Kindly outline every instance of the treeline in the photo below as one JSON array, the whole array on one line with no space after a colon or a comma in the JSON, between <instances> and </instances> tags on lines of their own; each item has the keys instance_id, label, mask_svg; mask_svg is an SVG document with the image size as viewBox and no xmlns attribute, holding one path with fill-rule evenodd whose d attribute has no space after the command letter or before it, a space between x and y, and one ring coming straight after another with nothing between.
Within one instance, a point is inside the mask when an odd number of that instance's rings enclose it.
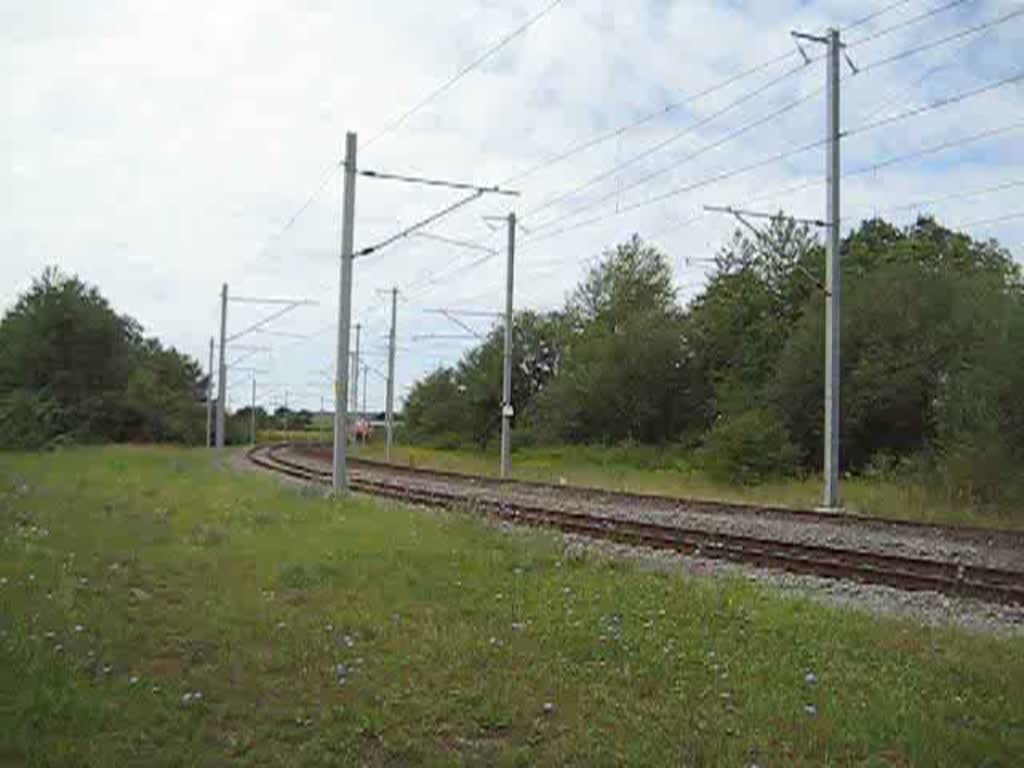
<instances>
[{"instance_id":1,"label":"treeline","mask_svg":"<svg viewBox=\"0 0 1024 768\"><path fill-rule=\"evenodd\" d=\"M271 412L258 404L255 409L255 426L257 431L267 430L286 431L314 431L318 429L330 430L332 425L330 420L317 422L315 413L307 409L292 409L281 405ZM253 422L253 411L250 405L236 410L229 415L227 436L230 443L247 443L250 439L250 433Z\"/></svg>"},{"instance_id":2,"label":"treeline","mask_svg":"<svg viewBox=\"0 0 1024 768\"><path fill-rule=\"evenodd\" d=\"M0 448L36 449L67 442L171 441L194 444L205 443L205 398L206 378L195 360L144 336L141 326L132 318L117 314L95 288L51 268L43 273L0 321Z\"/></svg>"},{"instance_id":3,"label":"treeline","mask_svg":"<svg viewBox=\"0 0 1024 768\"><path fill-rule=\"evenodd\" d=\"M824 248L806 227L779 216L758 240L738 233L719 251L704 290L684 307L674 291L669 257L636 237L605 253L557 312L517 314L514 325L514 387L516 446L538 443L679 443L712 475L737 482L817 470L822 460L824 345ZM914 472L942 478L957 493L984 500L1019 491L1024 459L1024 286L1019 268L996 242L980 242L925 217L903 230L879 219L865 222L842 242L841 456L845 472ZM446 446L488 446L499 433L503 329L498 327L455 366L438 369L415 385L404 408L411 437Z\"/></svg>"}]
</instances>

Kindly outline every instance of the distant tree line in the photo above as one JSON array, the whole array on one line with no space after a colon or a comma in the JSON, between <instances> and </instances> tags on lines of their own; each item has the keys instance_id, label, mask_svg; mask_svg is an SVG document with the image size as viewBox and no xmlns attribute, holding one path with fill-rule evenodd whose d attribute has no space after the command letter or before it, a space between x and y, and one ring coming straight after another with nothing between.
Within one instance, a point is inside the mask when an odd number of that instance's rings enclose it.
<instances>
[{"instance_id":1,"label":"distant tree line","mask_svg":"<svg viewBox=\"0 0 1024 768\"><path fill-rule=\"evenodd\" d=\"M318 427L314 422L315 413L307 409L291 409L282 405L270 411L258 404L255 409L255 426L257 431L273 430L280 431L305 431L314 430ZM227 437L229 443L248 443L253 422L252 417L253 410L251 406L245 406L231 413L228 420Z\"/></svg>"},{"instance_id":2,"label":"distant tree line","mask_svg":"<svg viewBox=\"0 0 1024 768\"><path fill-rule=\"evenodd\" d=\"M676 296L668 256L636 236L604 254L557 312L516 314L513 331L516 446L538 443L644 443L681 445L712 474L738 482L820 469L822 457L824 348L824 249L808 229L780 215L758 239L739 232L719 251L703 291L683 307ZM864 222L842 242L841 456L849 472L908 471L933 473L970 498L989 499L1019 491L1024 467L1024 280L1008 252L994 241L980 242L923 217L903 230L879 219ZM437 369L414 385L405 405L406 429L411 438L444 446L491 445L499 432L503 329L497 327L454 366Z\"/></svg>"},{"instance_id":3,"label":"distant tree line","mask_svg":"<svg viewBox=\"0 0 1024 768\"><path fill-rule=\"evenodd\" d=\"M0 448L34 449L67 442L139 441L150 442L171 441L196 444L205 442L205 391L207 380L195 360L144 335L141 327L133 318L117 314L95 288L48 268L0 319Z\"/></svg>"}]
</instances>

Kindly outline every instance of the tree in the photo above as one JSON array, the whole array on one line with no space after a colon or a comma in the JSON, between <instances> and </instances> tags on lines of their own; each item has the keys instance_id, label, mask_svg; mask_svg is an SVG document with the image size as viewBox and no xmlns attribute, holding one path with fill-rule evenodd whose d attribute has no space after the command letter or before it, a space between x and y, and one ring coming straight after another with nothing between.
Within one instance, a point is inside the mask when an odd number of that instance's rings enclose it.
<instances>
[{"instance_id":1,"label":"tree","mask_svg":"<svg viewBox=\"0 0 1024 768\"><path fill-rule=\"evenodd\" d=\"M116 313L95 288L50 267L0 320L0 446L37 447L57 440L174 440L197 443L202 439L204 416L200 403L206 382L196 362L172 349L164 349L157 340L144 338L138 322ZM19 425L34 421L36 427L26 434Z\"/></svg>"},{"instance_id":2,"label":"tree","mask_svg":"<svg viewBox=\"0 0 1024 768\"><path fill-rule=\"evenodd\" d=\"M406 403L406 417L410 434L414 436L443 435L446 442L459 441L484 447L499 434L503 385L504 325L497 325L488 333L483 342L469 351L454 369L442 368L414 386ZM518 423L558 368L562 341L562 320L558 314L516 313L513 319L512 376L513 403L517 406L515 419Z\"/></svg>"},{"instance_id":3,"label":"tree","mask_svg":"<svg viewBox=\"0 0 1024 768\"><path fill-rule=\"evenodd\" d=\"M841 379L841 456L844 466L859 470L878 453L901 456L924 450L936 451L940 435L985 433L993 430L992 409L1014 414L1011 398L1000 387L1012 367L1009 339L1021 310L1014 263L990 244L977 243L922 219L901 234L879 222L867 222L844 242ZM810 466L820 466L822 423L823 313L817 302L809 302L778 359L770 398L783 415L787 426Z\"/></svg>"},{"instance_id":4,"label":"tree","mask_svg":"<svg viewBox=\"0 0 1024 768\"><path fill-rule=\"evenodd\" d=\"M655 248L644 243L635 233L628 241L605 253L599 263L590 269L587 276L569 300L566 314L572 323L579 328L598 322L614 333L617 326L633 316L651 311L665 312L675 308L676 293L672 283L672 273L665 256Z\"/></svg>"},{"instance_id":5,"label":"tree","mask_svg":"<svg viewBox=\"0 0 1024 768\"><path fill-rule=\"evenodd\" d=\"M736 414L764 404L767 383L771 380L780 349L784 346L794 324L810 301L822 307L818 286L824 273L824 252L806 226L781 217L773 218L762 238L752 238L738 231L718 255L706 289L690 306L689 326L696 357L694 361L706 389L714 393L708 409L709 423L720 414Z\"/></svg>"},{"instance_id":6,"label":"tree","mask_svg":"<svg viewBox=\"0 0 1024 768\"><path fill-rule=\"evenodd\" d=\"M456 448L462 441L468 429L468 422L464 399L456 378L455 369L442 366L415 383L405 401L404 413L406 429L411 439L436 442Z\"/></svg>"},{"instance_id":7,"label":"tree","mask_svg":"<svg viewBox=\"0 0 1024 768\"><path fill-rule=\"evenodd\" d=\"M564 314L566 326L558 369L538 403L534 419L551 438L573 441L605 441L628 440L659 442L677 437L692 420L695 404L690 396L693 388L689 379L687 337L682 314L677 305L670 268L664 255L635 236L604 255L569 299Z\"/></svg>"},{"instance_id":8,"label":"tree","mask_svg":"<svg viewBox=\"0 0 1024 768\"><path fill-rule=\"evenodd\" d=\"M0 326L0 391L26 390L51 399L60 407L61 419L55 427L60 434L74 432L79 435L102 434L108 431L117 432L117 396L130 373L132 348L139 340L139 330L134 321L116 314L98 292L75 278L65 277L50 267L3 317Z\"/></svg>"}]
</instances>

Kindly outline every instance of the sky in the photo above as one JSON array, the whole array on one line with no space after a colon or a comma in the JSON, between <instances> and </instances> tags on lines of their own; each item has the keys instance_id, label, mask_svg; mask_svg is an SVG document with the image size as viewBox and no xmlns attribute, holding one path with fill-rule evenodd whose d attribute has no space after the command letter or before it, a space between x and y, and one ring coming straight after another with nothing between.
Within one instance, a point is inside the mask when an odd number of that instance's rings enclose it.
<instances>
[{"instance_id":1,"label":"sky","mask_svg":"<svg viewBox=\"0 0 1024 768\"><path fill-rule=\"evenodd\" d=\"M435 309L500 312L504 305L506 232L498 218L517 213L516 309L557 308L601 252L637 232L668 254L682 302L698 293L711 257L736 226L729 216L702 212L704 204L741 206L817 219L825 217L825 66L818 44L805 42L806 65L789 32L839 28L857 74L844 64L841 88L843 231L876 214L905 225L924 212L980 238L997 238L1019 261L1024 255L1024 80L998 84L1024 73L1014 51L1024 47L1024 13L975 32L969 30L1024 10L1024 4L1002 0L715 1L711 0L564 0L405 120L401 116L551 4L553 0L335 0L0 0L0 311L7 310L49 264L96 285L118 311L134 316L150 334L207 364L209 338L218 331L221 284L235 297L300 299L312 302L228 346L228 361L252 354L228 375L230 406L247 405L254 374L259 405L318 408L332 399L338 304L341 189L337 169L347 130L359 135L358 168L515 189L519 197L486 195L428 228L433 235L473 242L492 253L419 237L408 237L354 263L353 315L369 365L367 407L383 409L391 287L398 287L396 393L439 365L454 363L475 340L464 331ZM355 248L370 246L461 199L464 192L360 177L356 185ZM227 333L239 332L278 307L230 302ZM634 126L559 161L564 152L629 125ZM461 319L483 334L493 321L474 314Z\"/></svg>"}]
</instances>

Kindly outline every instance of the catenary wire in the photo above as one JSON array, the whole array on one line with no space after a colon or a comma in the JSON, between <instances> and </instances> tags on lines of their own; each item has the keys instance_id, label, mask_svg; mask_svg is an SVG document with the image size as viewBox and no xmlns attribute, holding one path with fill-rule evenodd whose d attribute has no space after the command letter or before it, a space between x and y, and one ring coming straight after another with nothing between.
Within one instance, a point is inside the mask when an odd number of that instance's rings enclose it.
<instances>
[{"instance_id":1,"label":"catenary wire","mask_svg":"<svg viewBox=\"0 0 1024 768\"><path fill-rule=\"evenodd\" d=\"M681 101L586 141L576 144L554 158L534 166L502 182L517 181L604 141L618 136L631 128L645 123L677 106L723 88L784 60L792 55L792 51L767 60L694 96L689 100ZM869 71L882 65L897 61L998 26L1024 14L1024 9L1018 9L1002 16L967 28L952 34L900 52L862 67L861 72ZM416 280L410 287L429 287L438 283L457 269L470 271L491 260L495 256L489 255L464 266L458 266L458 257L450 262L451 269L446 268L440 273L433 273L428 278ZM895 2L848 25L844 29L849 30L907 3ZM956 4L950 4L902 23L900 28L930 16ZM787 194L822 183L814 179L788 189ZM877 39L888 32L884 29L870 38ZM682 223L682 225L694 223L700 216ZM868 42L865 37L859 42Z\"/></svg>"},{"instance_id":2,"label":"catenary wire","mask_svg":"<svg viewBox=\"0 0 1024 768\"><path fill-rule=\"evenodd\" d=\"M802 145L737 168L715 174L700 180L635 203L615 214L606 214L582 221L552 232L539 235L526 241L532 243L552 237L638 209L749 172L829 143L826 138L808 144ZM959 146L1024 128L1024 120L998 128L990 129L963 139L948 141L904 155L873 163L855 171L844 173L842 178L873 172L885 167Z\"/></svg>"},{"instance_id":3,"label":"catenary wire","mask_svg":"<svg viewBox=\"0 0 1024 768\"><path fill-rule=\"evenodd\" d=\"M854 48L886 37L908 27L962 5L971 0L949 0L951 1L926 11L903 21L864 36L846 44L846 48Z\"/></svg>"},{"instance_id":4,"label":"catenary wire","mask_svg":"<svg viewBox=\"0 0 1024 768\"><path fill-rule=\"evenodd\" d=\"M590 138L574 144L552 157L536 163L503 181L506 184L521 180L538 172L549 168L589 149L616 138L633 129L642 126L683 106L697 101L764 71L774 65L796 56L797 52L790 47L784 52L767 59L685 98L667 104L638 118ZM897 0L884 7L841 28L844 32L867 23L914 0Z\"/></svg>"},{"instance_id":5,"label":"catenary wire","mask_svg":"<svg viewBox=\"0 0 1024 768\"><path fill-rule=\"evenodd\" d=\"M994 89L1019 81L1022 76L1016 75L994 83L991 83L977 89L934 101L921 107L915 108L844 132L842 136L852 136L859 133L913 117L942 107L952 105ZM706 145L672 164L659 169L627 186L626 190L633 189L663 174L667 171L731 140L757 126L794 108L805 101L808 97L803 97L770 114L740 128L716 142ZM537 229L543 230L595 208L610 199L613 195L607 195L546 222L537 225ZM876 68L880 63L875 63L860 71ZM897 57L889 57L885 62L897 61Z\"/></svg>"},{"instance_id":6,"label":"catenary wire","mask_svg":"<svg viewBox=\"0 0 1024 768\"><path fill-rule=\"evenodd\" d=\"M579 193L654 154L687 135L705 126L743 104L759 96L774 86L805 70L806 64L802 63L796 67L788 69L781 74L703 118L691 124L624 160L615 164L573 188L552 197L527 211L523 217L531 217L544 210Z\"/></svg>"},{"instance_id":7,"label":"catenary wire","mask_svg":"<svg viewBox=\"0 0 1024 768\"><path fill-rule=\"evenodd\" d=\"M448 90L464 77L479 67L497 53L560 5L565 0L553 0L514 30L504 36L496 43L413 106L388 123L379 131L371 136L363 146L365 150L385 136L395 131L418 111Z\"/></svg>"},{"instance_id":8,"label":"catenary wire","mask_svg":"<svg viewBox=\"0 0 1024 768\"><path fill-rule=\"evenodd\" d=\"M986 31L1010 21L1024 14L1024 7L964 29L957 32L899 52L862 67L861 72L870 70L967 37L974 34ZM908 161L915 158L1004 133L1008 130L1014 130L1017 126L986 131L954 142L948 142L883 161L885 165ZM821 180L811 180L788 188L781 194L791 194L797 191L822 184ZM465 271L471 270L490 260L494 256L487 256L463 267ZM696 216L673 225L673 230L697 222L702 216ZM433 276L425 282L425 286L436 284L451 272ZM606 217L597 217L573 225L572 230L602 220ZM876 164L859 171L847 174L845 176L877 170L880 166ZM570 228L565 228L548 234L552 236L561 234ZM762 199L770 195L759 195L757 199ZM524 245L535 240L529 238ZM881 35L876 35L871 39L876 39Z\"/></svg>"},{"instance_id":9,"label":"catenary wire","mask_svg":"<svg viewBox=\"0 0 1024 768\"><path fill-rule=\"evenodd\" d=\"M808 61L786 71L707 116L623 161L616 164L567 191L550 198L527 212L525 216L529 217L585 190L659 151L665 147L758 96L770 88L801 72L810 64L822 60L824 56L813 57ZM847 47L878 39L894 31L923 20L961 4L967 0L956 0L870 35ZM613 194L619 194L633 187L628 187ZM765 64L774 63L782 58L770 60ZM867 20L883 13L879 11ZM891 6L895 7L903 3L896 3ZM805 98L792 105L796 106ZM783 109L780 114L789 110Z\"/></svg>"}]
</instances>

